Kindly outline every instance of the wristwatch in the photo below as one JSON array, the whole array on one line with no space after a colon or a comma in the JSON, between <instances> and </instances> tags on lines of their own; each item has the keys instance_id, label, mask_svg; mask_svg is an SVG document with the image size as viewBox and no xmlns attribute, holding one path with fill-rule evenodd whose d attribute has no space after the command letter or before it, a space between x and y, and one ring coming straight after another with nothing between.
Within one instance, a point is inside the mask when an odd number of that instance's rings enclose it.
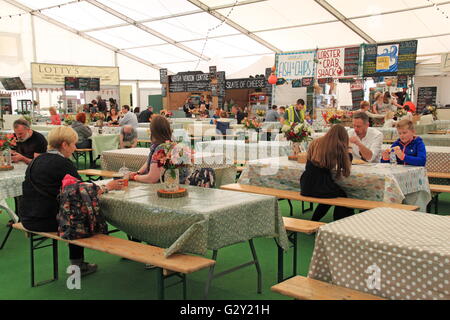
<instances>
[{"instance_id":1,"label":"wristwatch","mask_svg":"<svg viewBox=\"0 0 450 320\"><path fill-rule=\"evenodd\" d=\"M104 193L108 193L109 191L108 187L105 185L104 184L101 188Z\"/></svg>"}]
</instances>

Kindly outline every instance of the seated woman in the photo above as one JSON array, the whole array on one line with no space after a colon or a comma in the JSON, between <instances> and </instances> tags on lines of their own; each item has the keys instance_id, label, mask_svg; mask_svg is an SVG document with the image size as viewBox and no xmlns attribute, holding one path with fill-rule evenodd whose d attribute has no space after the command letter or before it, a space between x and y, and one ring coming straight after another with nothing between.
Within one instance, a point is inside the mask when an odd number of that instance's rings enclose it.
<instances>
[{"instance_id":1,"label":"seated woman","mask_svg":"<svg viewBox=\"0 0 450 320\"><path fill-rule=\"evenodd\" d=\"M132 180L152 184L160 182L160 176L164 169L163 167L159 167L156 159L152 156L162 149L160 145L168 141L172 141L172 130L169 121L163 116L158 115L154 115L151 122L150 126L151 136L151 144L149 156L146 163L136 172L131 173L129 179ZM185 177L180 171L180 182L184 181Z\"/></svg>"},{"instance_id":2,"label":"seated woman","mask_svg":"<svg viewBox=\"0 0 450 320\"><path fill-rule=\"evenodd\" d=\"M120 117L118 113L116 108L111 108L110 112L106 119L109 125L119 125L119 121Z\"/></svg>"},{"instance_id":3,"label":"seated woman","mask_svg":"<svg viewBox=\"0 0 450 320\"><path fill-rule=\"evenodd\" d=\"M345 128L341 125L334 125L324 136L313 140L308 149L306 166L300 180L301 195L322 198L346 197L346 193L341 188L334 180L342 176L346 177L350 176L352 154L349 151L349 137ZM334 210L334 220L342 219L354 214L353 209L336 206ZM329 205L319 204L316 209L311 220L316 221L321 220L325 215L331 206ZM332 171L336 173L335 179L332 176Z\"/></svg>"},{"instance_id":4,"label":"seated woman","mask_svg":"<svg viewBox=\"0 0 450 320\"><path fill-rule=\"evenodd\" d=\"M25 228L32 231L49 232L54 232L58 230L58 224L56 218L59 209L59 205L57 197L60 191L62 185L62 181L66 174L72 175L74 177L81 180L76 168L70 158L76 147L77 138L77 134L71 127L61 126L51 130L48 135L48 151L33 160L28 167L25 174L25 180L22 185L23 193L19 213L20 218ZM88 263L84 261L84 248L75 245L69 244L69 257L72 265L76 265L80 267L82 276L96 271L97 265ZM124 180L112 180L105 185L99 192L108 192L108 190L119 189L123 188Z\"/></svg>"},{"instance_id":5,"label":"seated woman","mask_svg":"<svg viewBox=\"0 0 450 320\"><path fill-rule=\"evenodd\" d=\"M201 118L209 118L209 110L206 109L206 105L204 104L200 104L199 113Z\"/></svg>"},{"instance_id":6,"label":"seated woman","mask_svg":"<svg viewBox=\"0 0 450 320\"><path fill-rule=\"evenodd\" d=\"M57 113L55 108L54 107L50 107L49 110L51 116L50 117L51 122L48 124L55 125L61 125L61 121L60 117Z\"/></svg>"},{"instance_id":7,"label":"seated woman","mask_svg":"<svg viewBox=\"0 0 450 320\"><path fill-rule=\"evenodd\" d=\"M74 129L78 136L78 141L76 145L77 149L91 148L92 146L92 141L88 138L92 136L92 133L91 128L85 125L86 119L86 114L84 113L78 113L76 116L76 121L73 122L71 126L73 130Z\"/></svg>"}]
</instances>

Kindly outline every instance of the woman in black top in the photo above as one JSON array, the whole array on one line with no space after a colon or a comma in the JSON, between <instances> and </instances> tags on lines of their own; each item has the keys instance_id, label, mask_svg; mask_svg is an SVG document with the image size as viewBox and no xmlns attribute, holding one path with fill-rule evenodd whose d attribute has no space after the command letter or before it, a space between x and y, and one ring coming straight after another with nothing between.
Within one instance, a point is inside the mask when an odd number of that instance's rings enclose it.
<instances>
[{"instance_id":1,"label":"woman in black top","mask_svg":"<svg viewBox=\"0 0 450 320\"><path fill-rule=\"evenodd\" d=\"M23 191L19 214L22 223L25 228L32 231L51 232L57 231L58 227L56 217L59 209L59 205L57 197L60 192L62 181L66 174L72 175L74 177L81 180L77 170L70 159L76 147L76 143L78 138L77 134L71 127L61 126L51 130L48 135L48 151L35 158L26 170L25 179L22 185ZM72 265L79 265L82 275L95 272L98 267L94 264L89 264L84 261L84 248L75 245L69 244L69 254ZM124 180L114 180L106 184L107 185L99 192L106 192L113 189L122 189Z\"/></svg>"},{"instance_id":2,"label":"woman in black top","mask_svg":"<svg viewBox=\"0 0 450 320\"><path fill-rule=\"evenodd\" d=\"M346 197L346 193L337 185L332 176L332 171L336 174L335 178L338 179L342 176L347 177L350 175L352 155L349 151L349 138L346 129L340 125L334 125L323 137L313 140L308 149L306 168L300 179L301 195L322 198ZM341 219L354 214L353 209L336 206L334 210L334 220ZM311 220L316 221L321 220L331 206L329 205L319 204L316 209Z\"/></svg>"},{"instance_id":3,"label":"woman in black top","mask_svg":"<svg viewBox=\"0 0 450 320\"><path fill-rule=\"evenodd\" d=\"M106 119L109 125L119 125L119 121L120 117L118 113L116 108L111 108L110 113Z\"/></svg>"}]
</instances>

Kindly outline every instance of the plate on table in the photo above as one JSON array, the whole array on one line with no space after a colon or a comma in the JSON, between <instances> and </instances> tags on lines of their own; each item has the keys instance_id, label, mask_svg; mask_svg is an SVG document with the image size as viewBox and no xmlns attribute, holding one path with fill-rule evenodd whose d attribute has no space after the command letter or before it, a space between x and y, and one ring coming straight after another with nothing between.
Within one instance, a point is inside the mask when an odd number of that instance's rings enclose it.
<instances>
[{"instance_id":1,"label":"plate on table","mask_svg":"<svg viewBox=\"0 0 450 320\"><path fill-rule=\"evenodd\" d=\"M366 165L370 163L362 160L357 159L353 159L352 161L352 165Z\"/></svg>"}]
</instances>

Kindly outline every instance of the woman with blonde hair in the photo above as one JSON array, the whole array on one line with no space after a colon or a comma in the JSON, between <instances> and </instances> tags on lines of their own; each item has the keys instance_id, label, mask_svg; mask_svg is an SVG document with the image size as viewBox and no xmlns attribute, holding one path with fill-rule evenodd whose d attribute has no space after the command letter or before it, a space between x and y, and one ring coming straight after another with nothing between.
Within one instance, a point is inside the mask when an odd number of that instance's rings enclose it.
<instances>
[{"instance_id":1,"label":"woman with blonde hair","mask_svg":"<svg viewBox=\"0 0 450 320\"><path fill-rule=\"evenodd\" d=\"M78 138L77 134L71 127L61 126L51 130L48 135L48 151L35 158L28 167L25 174L25 180L22 185L23 194L19 208L19 214L21 221L26 229L31 231L50 232L54 232L58 230L58 226L56 218L59 209L58 196L62 185L62 181L66 174L70 175L80 180L82 180L70 158L75 149ZM79 265L82 276L96 271L97 265L88 263L84 261L84 248L75 245L69 244L69 256L72 265ZM110 190L123 188L124 180L111 180L98 193L107 192Z\"/></svg>"},{"instance_id":2,"label":"woman with blonde hair","mask_svg":"<svg viewBox=\"0 0 450 320\"><path fill-rule=\"evenodd\" d=\"M52 125L61 125L61 121L60 117L57 113L55 108L54 107L50 107L49 110L51 116L50 117L51 122L49 123Z\"/></svg>"},{"instance_id":3,"label":"woman with blonde hair","mask_svg":"<svg viewBox=\"0 0 450 320\"><path fill-rule=\"evenodd\" d=\"M324 136L313 140L308 149L306 166L300 180L301 195L322 198L346 197L346 193L341 188L335 181L343 176L347 178L350 174L352 157L349 145L349 137L345 128L341 125L334 125ZM342 219L353 214L353 209L336 206L334 210L334 220ZM311 220L316 221L321 220L325 215L331 206L329 205L319 204L316 209ZM332 176L332 172L335 173L335 177Z\"/></svg>"}]
</instances>

